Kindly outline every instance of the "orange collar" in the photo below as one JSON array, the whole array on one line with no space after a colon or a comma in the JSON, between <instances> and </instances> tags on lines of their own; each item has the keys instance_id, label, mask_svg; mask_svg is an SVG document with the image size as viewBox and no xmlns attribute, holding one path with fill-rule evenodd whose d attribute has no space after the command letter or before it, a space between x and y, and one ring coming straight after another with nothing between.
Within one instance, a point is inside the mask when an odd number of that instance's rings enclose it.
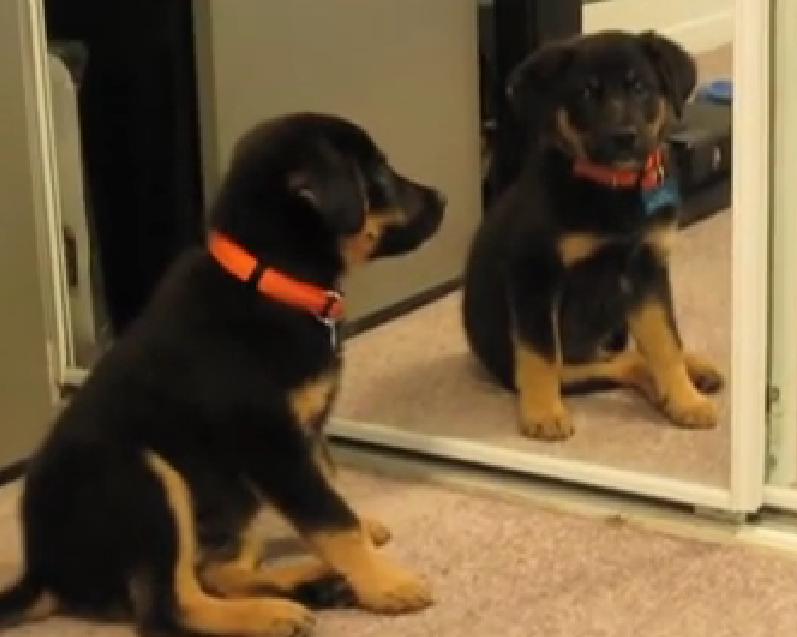
<instances>
[{"instance_id":1,"label":"orange collar","mask_svg":"<svg viewBox=\"0 0 797 637\"><path fill-rule=\"evenodd\" d=\"M264 267L255 257L229 238L217 232L211 232L209 243L210 252L217 262L228 272L243 282L254 282L258 291L263 295L292 307L304 310L312 314L329 327L344 317L344 305L341 295L337 292L296 280L272 268Z\"/></svg>"},{"instance_id":2,"label":"orange collar","mask_svg":"<svg viewBox=\"0 0 797 637\"><path fill-rule=\"evenodd\" d=\"M643 190L651 190L661 185L664 175L664 163L662 149L657 149L648 156L644 169L640 171L616 169L593 163L585 159L577 159L572 170L576 176L585 178L602 185L614 188L634 188L638 183Z\"/></svg>"}]
</instances>

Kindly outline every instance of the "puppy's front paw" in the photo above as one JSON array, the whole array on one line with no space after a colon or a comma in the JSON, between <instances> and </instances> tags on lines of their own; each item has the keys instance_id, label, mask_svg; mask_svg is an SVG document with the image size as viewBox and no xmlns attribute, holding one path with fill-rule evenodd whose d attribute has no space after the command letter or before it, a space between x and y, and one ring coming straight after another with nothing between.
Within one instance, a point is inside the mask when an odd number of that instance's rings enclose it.
<instances>
[{"instance_id":1,"label":"puppy's front paw","mask_svg":"<svg viewBox=\"0 0 797 637\"><path fill-rule=\"evenodd\" d=\"M551 441L567 439L574 434L574 427L572 419L563 404L560 402L547 409L531 408L521 404L520 411L520 429L523 434L532 438Z\"/></svg>"},{"instance_id":2,"label":"puppy's front paw","mask_svg":"<svg viewBox=\"0 0 797 637\"><path fill-rule=\"evenodd\" d=\"M690 379L696 388L703 393L715 393L719 391L724 387L725 381L724 376L714 364L707 360L694 354L685 354L685 361Z\"/></svg>"},{"instance_id":3,"label":"puppy's front paw","mask_svg":"<svg viewBox=\"0 0 797 637\"><path fill-rule=\"evenodd\" d=\"M358 601L363 608L379 613L390 614L396 614L413 612L421 610L432 604L433 600L430 588L418 577L399 567L381 559L377 566L369 573L368 577L356 582L352 582Z\"/></svg>"},{"instance_id":4,"label":"puppy's front paw","mask_svg":"<svg viewBox=\"0 0 797 637\"><path fill-rule=\"evenodd\" d=\"M694 390L691 394L665 398L663 405L663 409L672 420L678 424L686 427L706 429L716 427L718 419L718 410L714 401Z\"/></svg>"},{"instance_id":5,"label":"puppy's front paw","mask_svg":"<svg viewBox=\"0 0 797 637\"><path fill-rule=\"evenodd\" d=\"M251 601L253 613L251 618L253 626L252 634L258 637L305 637L310 635L315 624L315 620L312 613L302 605L285 600L277 599L265 599Z\"/></svg>"}]
</instances>

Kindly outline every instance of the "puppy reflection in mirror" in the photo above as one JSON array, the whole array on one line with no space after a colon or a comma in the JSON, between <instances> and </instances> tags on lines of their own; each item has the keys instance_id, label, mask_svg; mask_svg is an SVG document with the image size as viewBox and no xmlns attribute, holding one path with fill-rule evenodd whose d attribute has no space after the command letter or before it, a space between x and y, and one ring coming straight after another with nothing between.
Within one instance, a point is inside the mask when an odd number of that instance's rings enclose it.
<instances>
[{"instance_id":1,"label":"puppy reflection in mirror","mask_svg":"<svg viewBox=\"0 0 797 637\"><path fill-rule=\"evenodd\" d=\"M678 190L666 140L670 124L679 116L697 80L694 60L677 44L650 31L639 35L611 31L554 44L535 53L516 69L508 82L508 95L528 134L529 145L522 173L487 214L472 246L467 269L463 307L464 323L472 351L502 384L517 391L521 433L550 441L570 437L575 429L562 399L562 390L625 385L639 390L678 425L704 429L717 425L717 407L706 394L721 389L723 377L711 363L684 349L674 316L668 262L677 227Z\"/></svg>"}]
</instances>

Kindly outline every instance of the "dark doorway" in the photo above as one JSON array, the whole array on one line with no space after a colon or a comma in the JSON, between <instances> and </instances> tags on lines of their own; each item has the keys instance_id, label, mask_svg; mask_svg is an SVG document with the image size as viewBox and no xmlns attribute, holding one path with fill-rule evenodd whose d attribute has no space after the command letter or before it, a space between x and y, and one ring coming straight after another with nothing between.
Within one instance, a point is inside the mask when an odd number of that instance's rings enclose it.
<instances>
[{"instance_id":1,"label":"dark doorway","mask_svg":"<svg viewBox=\"0 0 797 637\"><path fill-rule=\"evenodd\" d=\"M139 0L135 2L109 2L105 0L45 0L48 41L75 45L86 53L80 76L79 101L87 202L96 235L105 296L113 332L118 335L139 312L169 263L183 247L201 240L203 233L200 159L191 3L181 0Z\"/></svg>"},{"instance_id":2,"label":"dark doorway","mask_svg":"<svg viewBox=\"0 0 797 637\"><path fill-rule=\"evenodd\" d=\"M506 100L505 88L507 77L518 63L546 42L579 34L582 29L582 0L483 0L479 4L482 98L483 133L490 148L489 168L485 177L485 207L511 181L519 168L524 142L523 134Z\"/></svg>"}]
</instances>

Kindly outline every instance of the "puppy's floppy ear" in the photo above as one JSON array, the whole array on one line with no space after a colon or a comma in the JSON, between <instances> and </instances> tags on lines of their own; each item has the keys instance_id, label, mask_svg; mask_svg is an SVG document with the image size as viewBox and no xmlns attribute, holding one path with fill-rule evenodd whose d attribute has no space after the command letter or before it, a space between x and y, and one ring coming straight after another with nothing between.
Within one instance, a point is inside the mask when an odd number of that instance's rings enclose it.
<instances>
[{"instance_id":1,"label":"puppy's floppy ear","mask_svg":"<svg viewBox=\"0 0 797 637\"><path fill-rule=\"evenodd\" d=\"M573 41L566 41L546 45L531 55L518 65L510 74L507 81L506 94L510 104L516 115L521 121L527 122L530 116L536 115L541 104L543 98L551 89L553 85L572 59L573 55Z\"/></svg>"},{"instance_id":2,"label":"puppy's floppy ear","mask_svg":"<svg viewBox=\"0 0 797 637\"><path fill-rule=\"evenodd\" d=\"M288 173L286 186L289 193L309 206L321 217L331 230L339 234L353 234L360 230L364 222L365 212L368 205L364 179L357 165L327 142L319 142L302 160L299 167Z\"/></svg>"},{"instance_id":3,"label":"puppy's floppy ear","mask_svg":"<svg viewBox=\"0 0 797 637\"><path fill-rule=\"evenodd\" d=\"M644 53L651 61L658 75L663 89L674 110L676 116L680 118L684 105L695 87L697 79L696 66L693 58L678 44L651 31L647 31L638 36Z\"/></svg>"}]
</instances>

